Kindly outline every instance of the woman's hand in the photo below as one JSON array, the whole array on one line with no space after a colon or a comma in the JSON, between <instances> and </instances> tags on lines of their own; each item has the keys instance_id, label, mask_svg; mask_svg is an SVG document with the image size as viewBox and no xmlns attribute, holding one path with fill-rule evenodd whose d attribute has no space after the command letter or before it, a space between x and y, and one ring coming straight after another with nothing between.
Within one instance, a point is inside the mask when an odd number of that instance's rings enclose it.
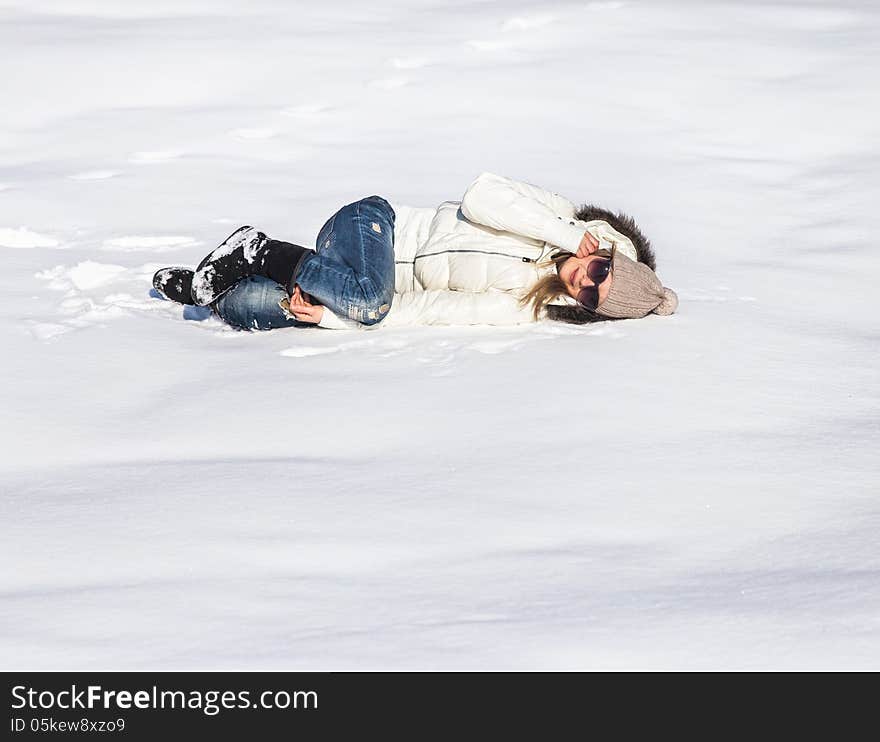
<instances>
[{"instance_id":1,"label":"woman's hand","mask_svg":"<svg viewBox=\"0 0 880 742\"><path fill-rule=\"evenodd\" d=\"M301 290L297 283L289 301L289 312L294 315L297 320L308 323L318 324L322 320L324 309L323 305L314 305Z\"/></svg>"},{"instance_id":2,"label":"woman's hand","mask_svg":"<svg viewBox=\"0 0 880 742\"><path fill-rule=\"evenodd\" d=\"M599 249L599 241L588 232L585 232L578 249L576 255L582 258L594 253Z\"/></svg>"}]
</instances>

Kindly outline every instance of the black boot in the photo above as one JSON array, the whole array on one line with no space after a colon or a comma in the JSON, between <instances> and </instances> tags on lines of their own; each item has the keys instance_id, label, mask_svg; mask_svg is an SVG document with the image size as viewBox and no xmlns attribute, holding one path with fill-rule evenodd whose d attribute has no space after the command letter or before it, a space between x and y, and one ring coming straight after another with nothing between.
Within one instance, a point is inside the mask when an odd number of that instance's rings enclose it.
<instances>
[{"instance_id":1,"label":"black boot","mask_svg":"<svg viewBox=\"0 0 880 742\"><path fill-rule=\"evenodd\" d=\"M297 245L268 239L265 234L249 226L243 226L230 235L223 243L202 260L195 272L192 282L192 298L195 304L206 307L244 278L255 275L265 276L285 286L289 291L293 288L290 284L300 263L305 255L314 251Z\"/></svg>"},{"instance_id":2,"label":"black boot","mask_svg":"<svg viewBox=\"0 0 880 742\"><path fill-rule=\"evenodd\" d=\"M267 239L259 251L259 269L258 274L265 276L284 286L289 294L293 293L295 278L302 262L307 255L314 254L314 250L291 243L271 239Z\"/></svg>"},{"instance_id":3,"label":"black boot","mask_svg":"<svg viewBox=\"0 0 880 742\"><path fill-rule=\"evenodd\" d=\"M194 273L191 269L180 267L168 267L157 271L154 275L152 283L157 292L168 300L187 305L196 304L192 298L191 290Z\"/></svg>"},{"instance_id":4,"label":"black boot","mask_svg":"<svg viewBox=\"0 0 880 742\"><path fill-rule=\"evenodd\" d=\"M252 275L254 252L266 238L264 234L249 226L244 226L239 228L200 262L194 274L192 285L192 299L196 305L207 306L245 277Z\"/></svg>"}]
</instances>

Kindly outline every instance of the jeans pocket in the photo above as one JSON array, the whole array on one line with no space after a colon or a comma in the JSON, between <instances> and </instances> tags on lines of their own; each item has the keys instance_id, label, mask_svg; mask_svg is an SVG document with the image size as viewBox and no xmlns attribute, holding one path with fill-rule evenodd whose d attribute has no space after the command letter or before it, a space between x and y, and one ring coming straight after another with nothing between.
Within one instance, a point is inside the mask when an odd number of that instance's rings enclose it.
<instances>
[{"instance_id":1,"label":"jeans pocket","mask_svg":"<svg viewBox=\"0 0 880 742\"><path fill-rule=\"evenodd\" d=\"M330 218L321 229L316 240L316 252L320 254L328 250L332 249L335 239L334 229L336 218L339 212L337 210Z\"/></svg>"}]
</instances>

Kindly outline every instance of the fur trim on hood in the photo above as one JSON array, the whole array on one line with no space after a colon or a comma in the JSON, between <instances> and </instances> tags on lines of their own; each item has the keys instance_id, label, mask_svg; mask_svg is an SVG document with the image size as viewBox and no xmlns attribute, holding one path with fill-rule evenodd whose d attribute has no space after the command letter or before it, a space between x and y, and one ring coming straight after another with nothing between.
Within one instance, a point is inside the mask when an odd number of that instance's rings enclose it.
<instances>
[{"instance_id":1,"label":"fur trim on hood","mask_svg":"<svg viewBox=\"0 0 880 742\"><path fill-rule=\"evenodd\" d=\"M600 220L607 222L612 228L629 238L636 250L638 261L648 266L652 271L656 271L656 258L650 242L635 222L633 218L621 212L615 213L603 208L590 204L585 204L576 210L575 219L585 222ZM606 321L606 317L600 316L576 304L571 304L563 306L550 304L546 306L547 317L552 320L574 324L584 324L601 321Z\"/></svg>"},{"instance_id":2,"label":"fur trim on hood","mask_svg":"<svg viewBox=\"0 0 880 742\"><path fill-rule=\"evenodd\" d=\"M646 264L651 270L656 271L656 259L650 242L638 227L633 218L621 212L617 214L597 206L584 204L576 211L575 216L577 220L586 222L596 220L606 221L610 226L630 239L636 250L639 262Z\"/></svg>"},{"instance_id":3,"label":"fur trim on hood","mask_svg":"<svg viewBox=\"0 0 880 742\"><path fill-rule=\"evenodd\" d=\"M579 305L560 305L548 304L546 307L546 315L548 319L571 324L586 324L594 322L606 321L608 319L594 313Z\"/></svg>"}]
</instances>

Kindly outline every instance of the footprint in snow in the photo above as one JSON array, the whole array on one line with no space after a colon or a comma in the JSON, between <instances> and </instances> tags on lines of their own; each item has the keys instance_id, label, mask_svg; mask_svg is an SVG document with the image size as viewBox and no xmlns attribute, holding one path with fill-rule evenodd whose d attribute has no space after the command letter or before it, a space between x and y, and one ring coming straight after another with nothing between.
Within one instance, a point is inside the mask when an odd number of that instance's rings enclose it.
<instances>
[{"instance_id":1,"label":"footprint in snow","mask_svg":"<svg viewBox=\"0 0 880 742\"><path fill-rule=\"evenodd\" d=\"M87 291L104 285L127 271L125 267L120 265L100 263L87 260L72 266L61 265L36 273L35 278L49 281L49 288L62 291Z\"/></svg>"},{"instance_id":2,"label":"footprint in snow","mask_svg":"<svg viewBox=\"0 0 880 742\"><path fill-rule=\"evenodd\" d=\"M51 318L51 322L36 318L27 321L31 335L37 340L48 340L72 330L107 324L111 320L128 317L136 313L152 313L157 311L179 316L181 306L170 302L159 302L146 292L153 274L161 264L148 264L133 268L87 260L73 265L60 265L36 273L34 277L47 282L48 289L62 293L60 298L42 302ZM191 319L206 319L203 315Z\"/></svg>"}]
</instances>

